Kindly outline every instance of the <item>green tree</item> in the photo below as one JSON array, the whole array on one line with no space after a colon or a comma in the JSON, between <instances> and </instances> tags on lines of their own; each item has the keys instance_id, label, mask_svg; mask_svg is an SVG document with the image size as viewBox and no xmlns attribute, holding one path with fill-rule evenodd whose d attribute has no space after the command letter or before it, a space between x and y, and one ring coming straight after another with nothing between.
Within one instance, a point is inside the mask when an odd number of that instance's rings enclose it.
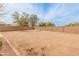
<instances>
[{"instance_id":1,"label":"green tree","mask_svg":"<svg viewBox=\"0 0 79 59\"><path fill-rule=\"evenodd\" d=\"M20 26L28 26L28 17L29 15L24 12L23 12L21 16L18 12L14 12L14 14L12 15L15 20L14 23L15 23Z\"/></svg>"},{"instance_id":2,"label":"green tree","mask_svg":"<svg viewBox=\"0 0 79 59\"><path fill-rule=\"evenodd\" d=\"M23 13L20 17L20 25L23 26L28 26L28 22L29 18L28 17L29 15L24 12Z\"/></svg>"},{"instance_id":3,"label":"green tree","mask_svg":"<svg viewBox=\"0 0 79 59\"><path fill-rule=\"evenodd\" d=\"M46 23L45 22L41 22L40 21L39 26L46 26Z\"/></svg>"},{"instance_id":4,"label":"green tree","mask_svg":"<svg viewBox=\"0 0 79 59\"><path fill-rule=\"evenodd\" d=\"M37 16L37 15L32 14L29 19L30 25L31 23L32 28L34 28L34 27L38 21L39 20Z\"/></svg>"},{"instance_id":5,"label":"green tree","mask_svg":"<svg viewBox=\"0 0 79 59\"><path fill-rule=\"evenodd\" d=\"M55 24L51 22L41 22L40 21L39 26L55 26Z\"/></svg>"},{"instance_id":6,"label":"green tree","mask_svg":"<svg viewBox=\"0 0 79 59\"><path fill-rule=\"evenodd\" d=\"M79 26L79 23L70 23L66 25L64 26Z\"/></svg>"},{"instance_id":7,"label":"green tree","mask_svg":"<svg viewBox=\"0 0 79 59\"><path fill-rule=\"evenodd\" d=\"M47 22L46 25L49 26L55 26L55 24L51 22Z\"/></svg>"}]
</instances>

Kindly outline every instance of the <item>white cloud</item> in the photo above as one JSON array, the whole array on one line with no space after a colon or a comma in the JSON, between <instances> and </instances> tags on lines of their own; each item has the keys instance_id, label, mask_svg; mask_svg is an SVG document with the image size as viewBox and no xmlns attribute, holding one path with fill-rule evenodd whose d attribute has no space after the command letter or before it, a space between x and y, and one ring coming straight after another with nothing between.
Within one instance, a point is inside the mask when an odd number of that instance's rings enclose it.
<instances>
[{"instance_id":1,"label":"white cloud","mask_svg":"<svg viewBox=\"0 0 79 59\"><path fill-rule=\"evenodd\" d=\"M51 6L48 12L45 16L44 18L45 20L54 19L52 18L56 17L57 11L60 5L55 5L57 6L53 8L52 5Z\"/></svg>"},{"instance_id":2,"label":"white cloud","mask_svg":"<svg viewBox=\"0 0 79 59\"><path fill-rule=\"evenodd\" d=\"M63 4L56 4L56 6L54 7L51 6L48 12L44 18L50 20L55 18L56 17L64 16L69 15L69 13L65 7L65 5Z\"/></svg>"}]
</instances>

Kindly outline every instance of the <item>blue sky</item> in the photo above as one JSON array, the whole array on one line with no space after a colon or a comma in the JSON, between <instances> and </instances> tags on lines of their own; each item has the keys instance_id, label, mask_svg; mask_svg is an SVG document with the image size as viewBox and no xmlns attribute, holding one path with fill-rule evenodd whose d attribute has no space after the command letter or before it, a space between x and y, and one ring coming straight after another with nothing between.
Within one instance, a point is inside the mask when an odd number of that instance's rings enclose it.
<instances>
[{"instance_id":1,"label":"blue sky","mask_svg":"<svg viewBox=\"0 0 79 59\"><path fill-rule=\"evenodd\" d=\"M60 26L70 23L78 22L77 23L79 22L79 4L75 3L64 3L66 4L62 3L56 3L58 4L54 3L50 4L52 3L28 3L24 4L23 2L23 4L19 3L15 3L13 4L6 4L5 8L5 12L8 14L6 15L5 16L3 21L7 23L12 23L14 21L12 17L13 16L11 16L14 11L17 11L21 13L21 12L25 12L31 14L37 14L40 19L40 21L50 21L54 23L58 26Z\"/></svg>"}]
</instances>

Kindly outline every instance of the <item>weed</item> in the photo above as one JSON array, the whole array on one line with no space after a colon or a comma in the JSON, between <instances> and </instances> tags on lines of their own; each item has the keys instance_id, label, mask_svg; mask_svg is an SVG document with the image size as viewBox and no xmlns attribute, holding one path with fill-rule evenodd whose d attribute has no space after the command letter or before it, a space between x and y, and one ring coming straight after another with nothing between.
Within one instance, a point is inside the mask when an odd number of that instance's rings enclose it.
<instances>
[{"instance_id":1,"label":"weed","mask_svg":"<svg viewBox=\"0 0 79 59\"><path fill-rule=\"evenodd\" d=\"M2 47L3 43L2 42L2 38L0 38L0 50Z\"/></svg>"}]
</instances>

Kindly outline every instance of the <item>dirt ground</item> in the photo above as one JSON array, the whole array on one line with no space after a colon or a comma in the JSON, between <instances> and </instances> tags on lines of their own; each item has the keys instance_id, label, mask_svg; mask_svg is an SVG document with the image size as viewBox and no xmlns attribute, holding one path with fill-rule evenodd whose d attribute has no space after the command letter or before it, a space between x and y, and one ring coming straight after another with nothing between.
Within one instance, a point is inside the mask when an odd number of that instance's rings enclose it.
<instances>
[{"instance_id":1,"label":"dirt ground","mask_svg":"<svg viewBox=\"0 0 79 59\"><path fill-rule=\"evenodd\" d=\"M16 54L9 45L4 38L3 40L2 38L3 45L1 50L0 48L0 56L16 56Z\"/></svg>"},{"instance_id":2,"label":"dirt ground","mask_svg":"<svg viewBox=\"0 0 79 59\"><path fill-rule=\"evenodd\" d=\"M16 49L17 50L20 52L20 55L25 55L23 56L28 55L36 55L34 56L39 55L56 56L73 56L78 55L79 57L79 34L75 34L65 33L58 32L46 31L37 31L33 30L35 31L29 30L30 31L25 30L27 31L16 31L2 32L2 33L6 40L7 38L10 42Z\"/></svg>"}]
</instances>

